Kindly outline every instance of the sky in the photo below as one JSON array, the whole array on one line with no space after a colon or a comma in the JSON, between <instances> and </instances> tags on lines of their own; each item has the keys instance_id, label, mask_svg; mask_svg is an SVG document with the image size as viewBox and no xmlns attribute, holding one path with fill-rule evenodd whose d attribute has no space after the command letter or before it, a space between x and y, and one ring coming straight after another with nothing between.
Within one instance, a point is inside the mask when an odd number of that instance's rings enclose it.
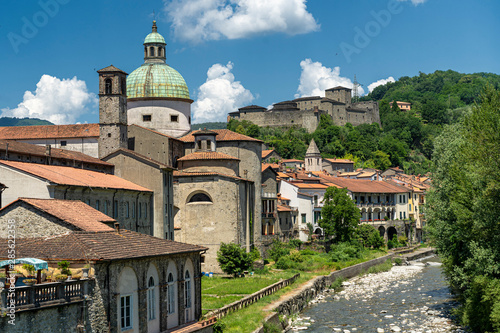
<instances>
[{"instance_id":1,"label":"sky","mask_svg":"<svg viewBox=\"0 0 500 333\"><path fill-rule=\"evenodd\" d=\"M269 107L278 102L304 96L324 96L324 90L339 85L352 87L355 75L360 84L359 95L366 94L378 85L396 80L400 77L451 69L463 73L488 72L500 74L500 1L494 0L263 0L85 0L0 1L0 116L37 117L59 124L98 122L98 70L112 64L130 74L143 63L143 40L151 30L153 18L157 20L158 32L165 37L167 44L167 64L180 72L189 87L193 122L226 121L227 113L252 104Z\"/></svg>"}]
</instances>

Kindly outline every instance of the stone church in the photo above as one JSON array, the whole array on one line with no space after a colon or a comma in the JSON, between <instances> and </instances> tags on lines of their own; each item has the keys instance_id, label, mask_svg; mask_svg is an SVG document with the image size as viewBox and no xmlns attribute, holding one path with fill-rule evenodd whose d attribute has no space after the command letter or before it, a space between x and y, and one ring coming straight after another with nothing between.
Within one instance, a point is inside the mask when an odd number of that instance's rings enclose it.
<instances>
[{"instance_id":1,"label":"stone church","mask_svg":"<svg viewBox=\"0 0 500 333\"><path fill-rule=\"evenodd\" d=\"M191 132L191 101L188 87L181 74L166 64L166 43L153 21L152 31L144 39L144 63L130 74L112 65L97 71L99 76L99 124L43 126L42 132L33 128L38 126L18 128L16 133L0 129L0 137L44 145L55 144L56 148L71 149L85 153L91 152L102 160L114 165L113 174L150 190L154 193L148 216L153 216L153 227L150 234L162 238L182 241L207 247L205 271L220 272L215 257L220 242L236 242L248 250L253 246L261 247L261 141L228 130L202 131ZM118 201L107 214L111 216L127 216L128 209ZM91 205L102 212L102 207ZM15 137L21 131L23 136Z\"/></svg>"},{"instance_id":2,"label":"stone church","mask_svg":"<svg viewBox=\"0 0 500 333\"><path fill-rule=\"evenodd\" d=\"M241 108L238 111L229 113L228 119L246 120L263 127L277 127L288 128L294 126L304 128L310 133L314 132L318 125L321 114L326 114L331 117L335 125L339 126L343 126L349 123L355 126L362 124L380 123L379 109L378 102L370 101L353 103L351 96L352 89L340 86L325 90L325 97L316 96L299 98L274 104L271 110L267 110L266 108L254 105Z\"/></svg>"}]
</instances>

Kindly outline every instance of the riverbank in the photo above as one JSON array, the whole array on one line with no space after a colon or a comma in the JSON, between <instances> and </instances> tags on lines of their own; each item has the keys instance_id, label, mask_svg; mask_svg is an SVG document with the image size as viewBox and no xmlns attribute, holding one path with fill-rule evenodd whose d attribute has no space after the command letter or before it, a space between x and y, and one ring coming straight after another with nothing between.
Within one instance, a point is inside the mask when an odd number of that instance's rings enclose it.
<instances>
[{"instance_id":1,"label":"riverbank","mask_svg":"<svg viewBox=\"0 0 500 333\"><path fill-rule=\"evenodd\" d=\"M335 293L325 292L319 295L315 300L315 305L307 308L293 324L291 331L305 331L313 333L322 332L394 332L425 333L429 332L458 333L466 332L463 328L455 325L451 319L450 310L457 305L449 291L441 274L440 263L431 261L427 264L422 262L411 262L411 265L395 266L389 271L376 274L369 274L355 277L343 283L343 290Z\"/></svg>"}]
</instances>

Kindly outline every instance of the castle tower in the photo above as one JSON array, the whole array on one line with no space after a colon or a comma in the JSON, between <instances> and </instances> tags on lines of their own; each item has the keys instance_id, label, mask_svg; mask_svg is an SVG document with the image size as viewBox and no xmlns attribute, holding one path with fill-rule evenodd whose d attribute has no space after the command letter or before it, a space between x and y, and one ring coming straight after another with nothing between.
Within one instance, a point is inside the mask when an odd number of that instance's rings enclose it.
<instances>
[{"instance_id":1,"label":"castle tower","mask_svg":"<svg viewBox=\"0 0 500 333\"><path fill-rule=\"evenodd\" d=\"M179 72L166 64L166 42L162 35L157 32L156 21L153 21L152 32L145 37L144 44L144 64L132 72L127 79L128 121L130 125L134 124L148 128L176 138L187 134L191 129L191 103L194 101L190 99L189 91L184 79Z\"/></svg>"},{"instance_id":2,"label":"castle tower","mask_svg":"<svg viewBox=\"0 0 500 333\"><path fill-rule=\"evenodd\" d=\"M308 148L305 155L305 167L306 171L322 171L322 160L320 152L314 140L315 139L312 139Z\"/></svg>"},{"instance_id":3,"label":"castle tower","mask_svg":"<svg viewBox=\"0 0 500 333\"><path fill-rule=\"evenodd\" d=\"M339 102L343 103L347 105L351 105L351 93L352 89L340 86L339 86L325 90L325 97L333 100Z\"/></svg>"},{"instance_id":4,"label":"castle tower","mask_svg":"<svg viewBox=\"0 0 500 333\"><path fill-rule=\"evenodd\" d=\"M112 65L97 71L99 75L99 121L100 135L98 145L99 159L121 148L127 148L127 109L126 86L126 81L127 73L126 73Z\"/></svg>"}]
</instances>

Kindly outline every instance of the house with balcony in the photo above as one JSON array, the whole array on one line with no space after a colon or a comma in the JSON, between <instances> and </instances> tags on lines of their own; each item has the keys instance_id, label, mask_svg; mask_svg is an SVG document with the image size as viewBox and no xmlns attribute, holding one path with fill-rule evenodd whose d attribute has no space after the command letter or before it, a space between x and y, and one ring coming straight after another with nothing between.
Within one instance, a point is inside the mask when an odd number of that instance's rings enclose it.
<instances>
[{"instance_id":1,"label":"house with balcony","mask_svg":"<svg viewBox=\"0 0 500 333\"><path fill-rule=\"evenodd\" d=\"M272 168L270 164L262 164L262 192L261 196L262 204L262 224L261 231L263 236L271 236L281 233L280 226L277 222L278 220L278 213L277 209L278 205L277 200L277 190L278 186L277 181L277 172Z\"/></svg>"}]
</instances>

